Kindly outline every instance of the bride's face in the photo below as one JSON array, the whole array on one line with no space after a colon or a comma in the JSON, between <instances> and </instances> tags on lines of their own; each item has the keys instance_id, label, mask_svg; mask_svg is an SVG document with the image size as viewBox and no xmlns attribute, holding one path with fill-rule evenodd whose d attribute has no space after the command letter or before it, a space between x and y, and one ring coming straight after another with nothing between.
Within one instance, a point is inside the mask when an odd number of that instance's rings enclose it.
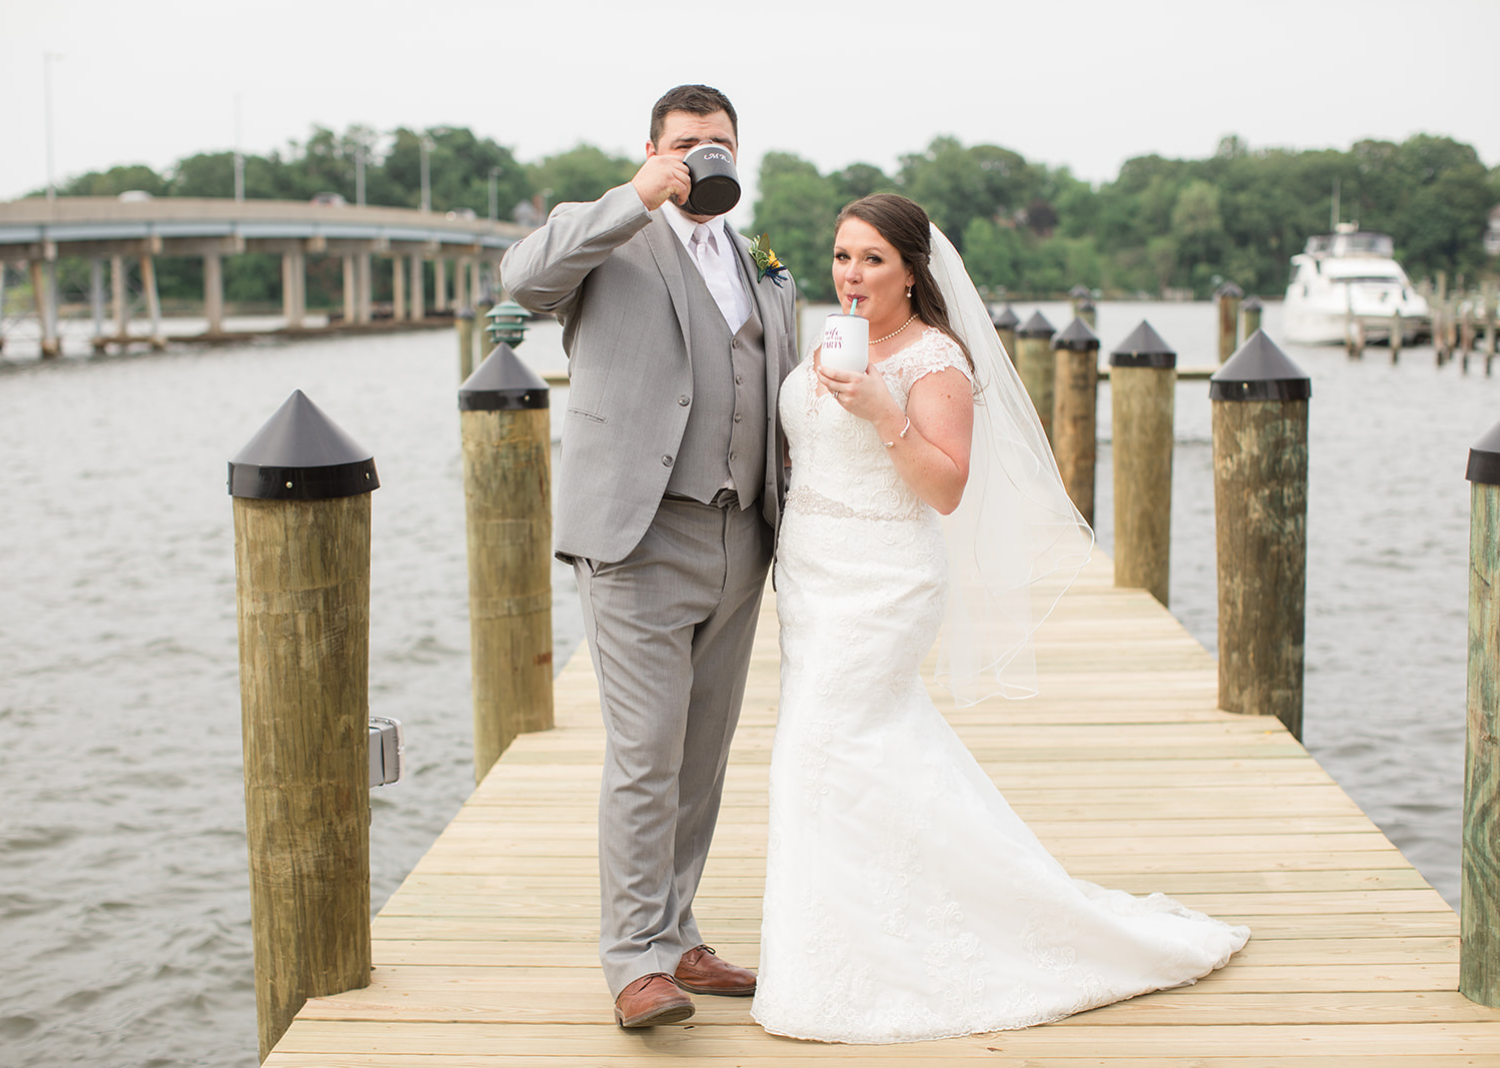
<instances>
[{"instance_id":1,"label":"bride's face","mask_svg":"<svg viewBox=\"0 0 1500 1068\"><path fill-rule=\"evenodd\" d=\"M875 323L908 317L911 313L906 291L914 280L914 273L902 260L895 248L870 224L858 218L849 218L840 226L835 239L832 268L832 278L843 310L848 313L852 300L858 299L857 314Z\"/></svg>"}]
</instances>

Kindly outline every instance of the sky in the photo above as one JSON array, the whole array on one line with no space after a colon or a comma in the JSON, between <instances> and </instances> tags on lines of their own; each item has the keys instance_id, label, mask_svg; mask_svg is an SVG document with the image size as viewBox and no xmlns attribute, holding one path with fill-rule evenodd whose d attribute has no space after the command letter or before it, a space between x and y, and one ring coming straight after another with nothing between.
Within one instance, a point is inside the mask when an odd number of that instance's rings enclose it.
<instances>
[{"instance_id":1,"label":"sky","mask_svg":"<svg viewBox=\"0 0 1500 1068\"><path fill-rule=\"evenodd\" d=\"M792 151L829 173L856 161L890 171L937 135L1002 146L1093 183L1111 181L1131 156L1205 158L1231 133L1254 148L1346 148L1364 138L1401 141L1418 132L1446 135L1474 146L1486 166L1500 165L1500 81L1492 62L1500 43L1500 0L1264 0L1239 6L1175 0L1069 0L1065 3L958 0L866 0L858 5L770 0L651 9L606 0L420 4L261 0L231 7L173 0L0 1L0 91L6 129L0 156L0 201L46 187L50 168L55 179L140 162L162 171L184 156L234 148L260 155L306 139L311 128L461 126L506 146L524 163L585 143L641 159L651 104L665 89L689 81L717 86L733 100L740 117L740 171L752 202L754 172L766 150Z\"/></svg>"}]
</instances>

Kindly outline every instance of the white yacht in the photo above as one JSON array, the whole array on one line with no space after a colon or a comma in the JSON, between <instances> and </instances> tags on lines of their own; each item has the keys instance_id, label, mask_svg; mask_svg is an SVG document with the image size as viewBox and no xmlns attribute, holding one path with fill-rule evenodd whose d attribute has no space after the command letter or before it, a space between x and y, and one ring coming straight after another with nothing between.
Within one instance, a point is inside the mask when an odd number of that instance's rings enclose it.
<instances>
[{"instance_id":1,"label":"white yacht","mask_svg":"<svg viewBox=\"0 0 1500 1068\"><path fill-rule=\"evenodd\" d=\"M1292 257L1293 274L1285 296L1282 328L1286 341L1299 344L1344 344L1353 332L1367 342L1389 340L1394 320L1399 313L1402 342L1409 342L1430 329L1430 309L1393 256L1393 242L1389 235L1358 231L1354 224L1339 223L1333 234L1310 237L1303 252Z\"/></svg>"}]
</instances>

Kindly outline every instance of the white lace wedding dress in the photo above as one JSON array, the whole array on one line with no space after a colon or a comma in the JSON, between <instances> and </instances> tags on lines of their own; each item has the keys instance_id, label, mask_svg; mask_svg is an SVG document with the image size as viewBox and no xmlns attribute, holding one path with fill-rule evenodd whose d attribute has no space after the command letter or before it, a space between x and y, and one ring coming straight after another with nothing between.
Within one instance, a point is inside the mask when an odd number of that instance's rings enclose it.
<instances>
[{"instance_id":1,"label":"white lace wedding dress","mask_svg":"<svg viewBox=\"0 0 1500 1068\"><path fill-rule=\"evenodd\" d=\"M791 373L782 388L780 410L792 448L792 479L778 548L777 589L782 665L780 707L770 772L769 846L755 1020L772 1033L832 1042L875 1043L915 1041L1034 1025L1153 990L1188 983L1225 964L1250 934L1183 907L1160 894L1139 898L1071 878L1013 811L928 698L918 671L944 617L946 559L938 515L905 487L872 425L849 414L829 395L817 396L811 358ZM925 373L965 364L958 347L933 329L879 366L900 405Z\"/></svg>"}]
</instances>

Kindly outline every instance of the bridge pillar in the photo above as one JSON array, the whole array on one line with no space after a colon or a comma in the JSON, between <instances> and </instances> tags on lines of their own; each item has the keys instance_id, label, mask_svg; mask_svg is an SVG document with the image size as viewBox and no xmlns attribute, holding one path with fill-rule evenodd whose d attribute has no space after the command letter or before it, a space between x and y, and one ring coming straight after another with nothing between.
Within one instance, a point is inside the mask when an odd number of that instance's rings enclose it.
<instances>
[{"instance_id":1,"label":"bridge pillar","mask_svg":"<svg viewBox=\"0 0 1500 1068\"><path fill-rule=\"evenodd\" d=\"M215 252L204 255L204 300L208 334L219 334L223 332L224 303L223 296L223 270L222 257Z\"/></svg>"},{"instance_id":2,"label":"bridge pillar","mask_svg":"<svg viewBox=\"0 0 1500 1068\"><path fill-rule=\"evenodd\" d=\"M55 260L31 260L30 267L36 315L40 333L40 354L45 359L60 356L60 344L56 328L56 285Z\"/></svg>"},{"instance_id":3,"label":"bridge pillar","mask_svg":"<svg viewBox=\"0 0 1500 1068\"><path fill-rule=\"evenodd\" d=\"M468 269L469 261L465 259L456 259L454 274L454 304L456 312L472 306L469 296L468 281Z\"/></svg>"},{"instance_id":4,"label":"bridge pillar","mask_svg":"<svg viewBox=\"0 0 1500 1068\"><path fill-rule=\"evenodd\" d=\"M4 313L5 309L7 264L4 260L0 260L0 352L3 352L4 344Z\"/></svg>"},{"instance_id":5,"label":"bridge pillar","mask_svg":"<svg viewBox=\"0 0 1500 1068\"><path fill-rule=\"evenodd\" d=\"M410 273L411 277L410 292L410 318L415 322L420 321L425 318L424 296L424 261L421 254L417 253L410 256Z\"/></svg>"},{"instance_id":6,"label":"bridge pillar","mask_svg":"<svg viewBox=\"0 0 1500 1068\"><path fill-rule=\"evenodd\" d=\"M104 329L104 301L103 260L99 257L92 257L90 261L90 291L93 326L92 348L97 352L102 351L106 344Z\"/></svg>"},{"instance_id":7,"label":"bridge pillar","mask_svg":"<svg viewBox=\"0 0 1500 1068\"><path fill-rule=\"evenodd\" d=\"M449 306L447 294L447 260L440 255L434 259L435 276L434 297L434 311L441 312L446 310Z\"/></svg>"},{"instance_id":8,"label":"bridge pillar","mask_svg":"<svg viewBox=\"0 0 1500 1068\"><path fill-rule=\"evenodd\" d=\"M128 283L123 256L116 255L111 257L111 289L112 311L116 340L123 345L128 338L129 333L128 312Z\"/></svg>"},{"instance_id":9,"label":"bridge pillar","mask_svg":"<svg viewBox=\"0 0 1500 1068\"><path fill-rule=\"evenodd\" d=\"M356 295L357 286L354 259L353 255L346 255L342 257L343 279L343 321L347 324L355 321L357 300Z\"/></svg>"},{"instance_id":10,"label":"bridge pillar","mask_svg":"<svg viewBox=\"0 0 1500 1068\"><path fill-rule=\"evenodd\" d=\"M407 317L406 311L404 258L398 254L392 254L393 312L392 317L394 321L404 321Z\"/></svg>"},{"instance_id":11,"label":"bridge pillar","mask_svg":"<svg viewBox=\"0 0 1500 1068\"><path fill-rule=\"evenodd\" d=\"M361 323L369 323L372 318L372 286L371 257L369 253L361 253L355 258L356 274L356 320Z\"/></svg>"},{"instance_id":12,"label":"bridge pillar","mask_svg":"<svg viewBox=\"0 0 1500 1068\"><path fill-rule=\"evenodd\" d=\"M305 266L304 253L300 250L284 253L282 266L283 286L283 311L287 328L298 329L304 325L305 305L304 289L305 281Z\"/></svg>"},{"instance_id":13,"label":"bridge pillar","mask_svg":"<svg viewBox=\"0 0 1500 1068\"><path fill-rule=\"evenodd\" d=\"M470 264L470 289L474 306L478 309L484 298L484 292L482 286L482 272L485 266L484 261L476 257Z\"/></svg>"},{"instance_id":14,"label":"bridge pillar","mask_svg":"<svg viewBox=\"0 0 1500 1068\"><path fill-rule=\"evenodd\" d=\"M153 348L159 349L165 347L161 329L161 312L154 268L154 258L148 254L142 256L140 261L141 271L141 283L146 302L147 313L150 324L149 340Z\"/></svg>"}]
</instances>

